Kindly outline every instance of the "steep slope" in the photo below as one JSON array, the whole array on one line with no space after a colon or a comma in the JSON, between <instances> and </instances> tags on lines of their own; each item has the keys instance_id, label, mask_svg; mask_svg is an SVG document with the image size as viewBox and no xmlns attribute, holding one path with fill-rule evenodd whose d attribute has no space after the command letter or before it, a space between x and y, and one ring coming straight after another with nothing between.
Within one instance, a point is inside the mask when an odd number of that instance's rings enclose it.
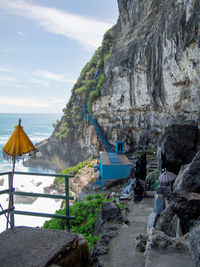
<instances>
[{"instance_id":1,"label":"steep slope","mask_svg":"<svg viewBox=\"0 0 200 267\"><path fill-rule=\"evenodd\" d=\"M98 149L104 149L92 124L84 119L82 107L86 104L89 113L95 118L106 140L113 146L116 140L125 140L125 150L147 147L155 147L166 128L173 121L179 121L183 119L194 119L200 123L200 0L118 0L120 14L117 24L112 32L107 33L100 49L95 53L95 57L86 65L72 91L72 96L64 111L61 121L57 123L52 137L39 146L42 160L55 166L60 169L91 156L98 156ZM96 71L101 71L99 78Z\"/></svg>"}]
</instances>

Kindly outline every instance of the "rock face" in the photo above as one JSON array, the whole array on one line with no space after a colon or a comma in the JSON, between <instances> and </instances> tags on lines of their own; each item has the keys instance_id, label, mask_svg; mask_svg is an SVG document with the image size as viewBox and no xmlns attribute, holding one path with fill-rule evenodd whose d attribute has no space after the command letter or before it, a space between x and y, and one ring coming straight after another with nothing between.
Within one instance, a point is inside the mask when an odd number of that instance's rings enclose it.
<instances>
[{"instance_id":1,"label":"rock face","mask_svg":"<svg viewBox=\"0 0 200 267\"><path fill-rule=\"evenodd\" d=\"M67 232L60 231L46 230L37 228L21 227L17 227L1 233L0 238L0 259L1 267L15 266L38 267L38 266L42 267L54 265L57 266L66 266L89 267L91 266L88 248L83 236Z\"/></svg>"},{"instance_id":2,"label":"rock face","mask_svg":"<svg viewBox=\"0 0 200 267\"><path fill-rule=\"evenodd\" d=\"M200 64L200 27L199 23L200 7L200 0L118 0L119 10L119 18L115 29L114 46L111 54L104 66L106 79L101 89L101 96L92 104L92 112L108 142L113 146L116 140L125 140L125 150L148 147L155 148L167 127L177 121L194 119L199 125L200 109L200 76L199 72ZM38 163L45 162L53 168L61 169L91 156L98 156L98 149L103 149L96 132L91 124L85 123L84 129L79 130L78 126L74 128L70 138L61 143L55 135L45 143L40 145L41 156ZM69 109L78 103L78 97L73 96Z\"/></svg>"},{"instance_id":3,"label":"rock face","mask_svg":"<svg viewBox=\"0 0 200 267\"><path fill-rule=\"evenodd\" d=\"M169 205L178 216L179 217L184 231L189 231L196 221L200 219L200 208L199 210L200 204L200 194L196 193L178 192L172 192L167 194L167 200L169 201Z\"/></svg>"},{"instance_id":4,"label":"rock face","mask_svg":"<svg viewBox=\"0 0 200 267\"><path fill-rule=\"evenodd\" d=\"M184 171L180 177L174 184L174 190L176 191L180 190L188 192L193 192L200 193L200 150L192 161Z\"/></svg>"},{"instance_id":5,"label":"rock face","mask_svg":"<svg viewBox=\"0 0 200 267\"><path fill-rule=\"evenodd\" d=\"M186 122L173 124L168 127L165 133L161 139L158 151L160 163L160 169L167 167L168 170L176 174L178 174L181 166L190 163L196 153L197 140L198 132L198 128L197 124L193 121L184 121Z\"/></svg>"},{"instance_id":6,"label":"rock face","mask_svg":"<svg viewBox=\"0 0 200 267\"><path fill-rule=\"evenodd\" d=\"M127 150L130 146L135 147L153 146L158 142L161 135L167 126L173 121L177 121L181 119L193 119L198 120L199 114L199 78L198 67L200 63L198 59L200 54L199 43L199 34L196 30L200 28L197 19L199 15L199 1L175 0L177 1L167 0L160 1L154 0L118 0L120 14L116 29L116 35L115 44L112 53L105 66L106 72L107 82L102 93L102 97L93 106L93 112L98 118L98 122L107 134L108 140L112 143L117 139L125 140Z\"/></svg>"},{"instance_id":7,"label":"rock face","mask_svg":"<svg viewBox=\"0 0 200 267\"><path fill-rule=\"evenodd\" d=\"M187 236L187 238L189 241L191 249L192 252L196 262L196 266L200 266L200 256L199 258L200 252L200 245L199 247L200 241L200 223L198 223L194 228Z\"/></svg>"}]
</instances>

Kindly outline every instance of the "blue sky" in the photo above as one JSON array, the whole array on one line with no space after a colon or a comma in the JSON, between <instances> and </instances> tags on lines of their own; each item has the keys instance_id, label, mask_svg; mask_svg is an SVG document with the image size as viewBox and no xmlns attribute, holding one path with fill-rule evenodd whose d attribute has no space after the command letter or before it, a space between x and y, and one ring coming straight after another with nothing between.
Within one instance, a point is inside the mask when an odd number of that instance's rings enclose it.
<instances>
[{"instance_id":1,"label":"blue sky","mask_svg":"<svg viewBox=\"0 0 200 267\"><path fill-rule=\"evenodd\" d=\"M89 61L97 47L101 45L102 38L105 31L111 27L117 22L118 14L117 0L0 0L0 85L0 113L61 113L67 102L71 94L71 90L83 67Z\"/></svg>"}]
</instances>

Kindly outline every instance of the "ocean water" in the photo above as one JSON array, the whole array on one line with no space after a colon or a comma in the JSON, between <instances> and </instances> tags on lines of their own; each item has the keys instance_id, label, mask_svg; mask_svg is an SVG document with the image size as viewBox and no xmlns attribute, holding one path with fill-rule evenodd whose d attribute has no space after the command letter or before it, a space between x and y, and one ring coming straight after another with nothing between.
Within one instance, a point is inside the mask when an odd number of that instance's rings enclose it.
<instances>
[{"instance_id":1,"label":"ocean water","mask_svg":"<svg viewBox=\"0 0 200 267\"><path fill-rule=\"evenodd\" d=\"M11 135L14 130L14 126L19 124L18 123L20 117L22 121L22 124L24 130L31 140L33 144L35 144L51 136L53 129L53 125L57 120L61 118L61 114L0 114L0 173L7 172L12 170L12 162L4 159L2 149ZM44 192L44 188L53 183L54 177L38 176L14 175L14 187L17 191L21 191L42 193ZM61 201L54 200L52 199L38 198L31 204L15 204L15 209L19 210L41 212L50 213L54 213L60 206ZM33 226L31 227L41 226L47 218L28 216L19 215L15 215L15 226ZM51 170L37 168L23 167L23 160L16 162L15 171L28 172L55 173ZM0 191L8 188L8 175L0 176ZM8 207L8 196L9 195L5 194L0 196L0 203L4 210ZM4 231L6 226L6 219L4 215L0 215L0 232Z\"/></svg>"}]
</instances>

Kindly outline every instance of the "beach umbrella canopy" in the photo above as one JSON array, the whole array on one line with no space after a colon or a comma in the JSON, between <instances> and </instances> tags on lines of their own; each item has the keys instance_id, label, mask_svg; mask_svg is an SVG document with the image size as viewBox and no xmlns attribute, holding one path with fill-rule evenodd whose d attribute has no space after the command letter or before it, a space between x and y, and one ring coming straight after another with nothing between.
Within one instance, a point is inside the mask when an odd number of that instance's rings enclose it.
<instances>
[{"instance_id":1,"label":"beach umbrella canopy","mask_svg":"<svg viewBox=\"0 0 200 267\"><path fill-rule=\"evenodd\" d=\"M9 197L9 201L7 221L7 230L8 228L9 215L10 211L11 198L13 187L13 178L14 174L15 164L16 159L22 156L23 155L28 153L32 151L37 152L37 150L34 146L29 138L26 134L21 125L21 119L19 119L19 122L17 126L15 126L15 129L11 136L3 148L3 152L8 155L12 159L13 165L12 171L10 188Z\"/></svg>"},{"instance_id":2,"label":"beach umbrella canopy","mask_svg":"<svg viewBox=\"0 0 200 267\"><path fill-rule=\"evenodd\" d=\"M168 190L170 190L176 178L176 175L173 173L166 170L159 176L159 185L165 189Z\"/></svg>"},{"instance_id":3,"label":"beach umbrella canopy","mask_svg":"<svg viewBox=\"0 0 200 267\"><path fill-rule=\"evenodd\" d=\"M29 138L24 131L22 126L20 125L21 123L21 121L19 121L19 125L14 127L16 128L15 129L13 133L3 148L3 152L12 157L12 158L16 158L28 153L31 151L36 151L36 149Z\"/></svg>"}]
</instances>

